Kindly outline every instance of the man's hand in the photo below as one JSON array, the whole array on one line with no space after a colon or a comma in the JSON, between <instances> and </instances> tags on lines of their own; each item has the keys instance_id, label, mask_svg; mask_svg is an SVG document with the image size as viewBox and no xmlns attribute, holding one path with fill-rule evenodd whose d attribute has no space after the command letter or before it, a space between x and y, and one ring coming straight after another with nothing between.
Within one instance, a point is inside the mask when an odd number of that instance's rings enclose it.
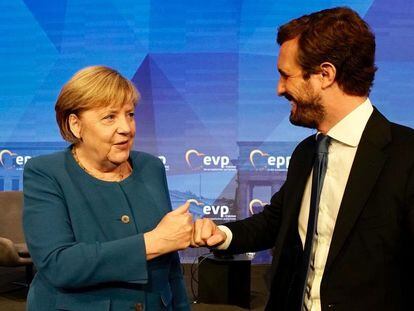
<instances>
[{"instance_id":1,"label":"man's hand","mask_svg":"<svg viewBox=\"0 0 414 311\"><path fill-rule=\"evenodd\" d=\"M221 230L217 226L212 220L205 218L201 219L197 219L194 224L193 233L193 238L191 242L191 246L195 247L206 246L210 247L217 246L223 243L227 238L226 234Z\"/></svg>"},{"instance_id":2,"label":"man's hand","mask_svg":"<svg viewBox=\"0 0 414 311\"><path fill-rule=\"evenodd\" d=\"M167 253L187 248L191 244L193 226L192 223L192 216L189 210L190 203L186 202L185 204L166 214L158 224L154 230L144 233L144 237L146 248L146 252L148 260Z\"/></svg>"}]
</instances>

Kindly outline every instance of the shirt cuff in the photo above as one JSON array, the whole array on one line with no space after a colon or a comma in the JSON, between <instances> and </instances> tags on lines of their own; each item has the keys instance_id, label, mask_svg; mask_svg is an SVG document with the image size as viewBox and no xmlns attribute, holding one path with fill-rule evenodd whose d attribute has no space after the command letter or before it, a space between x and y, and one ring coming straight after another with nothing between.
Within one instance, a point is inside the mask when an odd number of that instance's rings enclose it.
<instances>
[{"instance_id":1,"label":"shirt cuff","mask_svg":"<svg viewBox=\"0 0 414 311\"><path fill-rule=\"evenodd\" d=\"M227 237L225 241L221 244L216 247L215 248L215 249L220 250L226 250L229 246L232 240L233 235L230 229L227 227L223 225L219 225L218 228L219 229L225 233Z\"/></svg>"}]
</instances>

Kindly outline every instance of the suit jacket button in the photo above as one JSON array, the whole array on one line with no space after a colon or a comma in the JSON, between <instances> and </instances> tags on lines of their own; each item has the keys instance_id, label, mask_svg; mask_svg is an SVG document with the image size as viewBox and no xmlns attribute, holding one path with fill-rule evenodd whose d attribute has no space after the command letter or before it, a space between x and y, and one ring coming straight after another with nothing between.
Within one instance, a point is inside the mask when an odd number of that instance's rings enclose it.
<instances>
[{"instance_id":1,"label":"suit jacket button","mask_svg":"<svg viewBox=\"0 0 414 311\"><path fill-rule=\"evenodd\" d=\"M143 311L144 309L143 303L137 303L134 305L135 311Z\"/></svg>"},{"instance_id":2,"label":"suit jacket button","mask_svg":"<svg viewBox=\"0 0 414 311\"><path fill-rule=\"evenodd\" d=\"M122 215L121 217L121 221L125 224L129 223L130 221L130 217L127 215Z\"/></svg>"},{"instance_id":3,"label":"suit jacket button","mask_svg":"<svg viewBox=\"0 0 414 311\"><path fill-rule=\"evenodd\" d=\"M329 304L328 307L328 309L333 310L335 310L336 305L334 304Z\"/></svg>"}]
</instances>

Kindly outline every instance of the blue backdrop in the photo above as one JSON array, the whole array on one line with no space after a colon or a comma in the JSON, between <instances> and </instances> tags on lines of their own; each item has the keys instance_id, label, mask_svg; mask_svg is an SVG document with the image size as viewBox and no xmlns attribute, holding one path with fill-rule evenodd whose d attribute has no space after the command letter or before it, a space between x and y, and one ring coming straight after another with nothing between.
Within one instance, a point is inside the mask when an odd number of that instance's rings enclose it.
<instances>
[{"instance_id":1,"label":"blue backdrop","mask_svg":"<svg viewBox=\"0 0 414 311\"><path fill-rule=\"evenodd\" d=\"M289 123L289 105L284 98L277 98L275 89L278 77L276 66L278 47L275 41L277 27L294 17L329 7L346 5L358 11L376 32L378 70L371 100L390 120L414 127L414 104L411 100L414 71L414 3L409 0L288 1L226 0L194 1L137 0L67 0L57 1L35 0L1 0L0 9L0 190L21 190L23 165L30 157L59 150L67 146L61 138L55 121L54 104L61 86L78 70L87 65L104 64L115 68L135 83L143 96L136 113L137 129L135 149L149 152L161 158L166 166L173 207L191 198L194 217L210 217L220 221L243 218L260 210L284 181L291 153L297 142L313 132L306 129L294 127ZM201 250L189 250L181 254L184 261L191 261ZM255 255L255 262L268 262L268 252Z\"/></svg>"}]
</instances>

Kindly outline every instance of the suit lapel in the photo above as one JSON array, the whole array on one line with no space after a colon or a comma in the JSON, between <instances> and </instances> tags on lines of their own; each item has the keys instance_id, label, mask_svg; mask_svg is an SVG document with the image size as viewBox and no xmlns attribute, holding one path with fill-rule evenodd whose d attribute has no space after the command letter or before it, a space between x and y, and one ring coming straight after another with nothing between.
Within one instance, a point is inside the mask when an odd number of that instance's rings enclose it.
<instances>
[{"instance_id":1,"label":"suit lapel","mask_svg":"<svg viewBox=\"0 0 414 311\"><path fill-rule=\"evenodd\" d=\"M299 152L295 163L291 167L292 170L291 175L290 186L285 199L287 206L284 210L286 217L283 221L286 226L286 231L294 222L296 232L298 227L298 220L302 199L306 184L313 166L315 154L315 146L316 140L314 135L308 139L301 152Z\"/></svg>"},{"instance_id":2,"label":"suit lapel","mask_svg":"<svg viewBox=\"0 0 414 311\"><path fill-rule=\"evenodd\" d=\"M345 190L336 222L331 244L325 270L328 271L341 249L347 237L354 225L368 199L384 165L387 155L384 151L384 147L391 141L391 136L389 122L375 109L371 116L362 135Z\"/></svg>"},{"instance_id":3,"label":"suit lapel","mask_svg":"<svg viewBox=\"0 0 414 311\"><path fill-rule=\"evenodd\" d=\"M293 186L289 186L285 198L286 205L284 211L283 223L280 232L283 242L279 245L283 248L286 241L292 242L292 240L299 241L296 246L301 252L303 249L300 241L298 227L298 222L302 199L306 184L313 166L315 154L315 136L312 136L311 139L303 152L298 158L298 165L292 166L294 170L292 173L292 178L291 182Z\"/></svg>"}]
</instances>

